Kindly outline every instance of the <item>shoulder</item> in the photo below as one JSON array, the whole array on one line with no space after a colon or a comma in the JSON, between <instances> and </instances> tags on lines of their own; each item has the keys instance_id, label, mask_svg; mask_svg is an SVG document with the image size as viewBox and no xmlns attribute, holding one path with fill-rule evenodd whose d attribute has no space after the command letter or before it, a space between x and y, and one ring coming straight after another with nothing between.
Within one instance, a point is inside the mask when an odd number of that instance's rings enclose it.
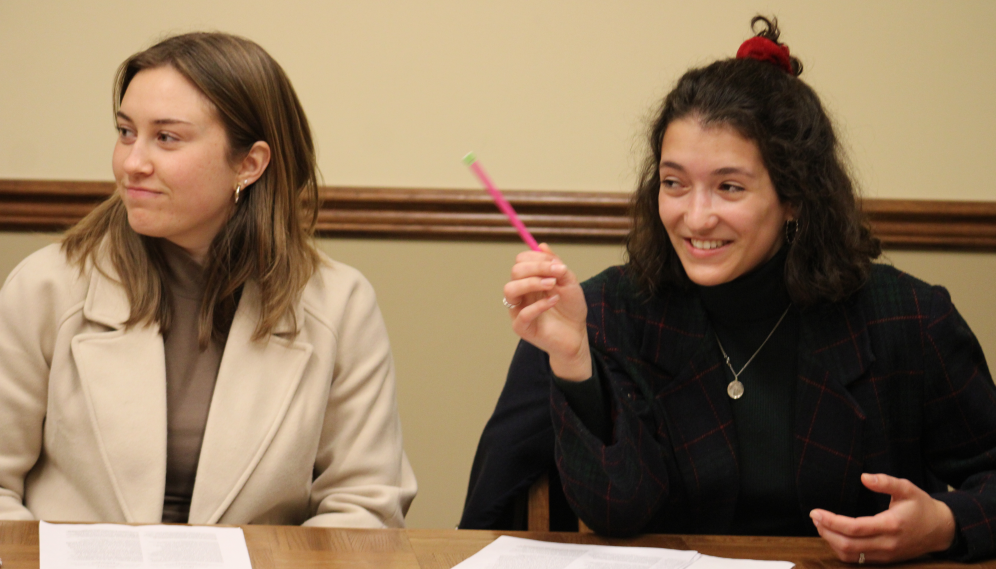
<instances>
[{"instance_id":1,"label":"shoulder","mask_svg":"<svg viewBox=\"0 0 996 569\"><path fill-rule=\"evenodd\" d=\"M581 284L589 305L603 303L621 308L625 306L639 307L639 311L653 310L656 305L668 304L671 300L690 301L693 295L670 285L663 285L651 295L644 291L632 276L626 265L619 265L610 267Z\"/></svg>"},{"instance_id":2,"label":"shoulder","mask_svg":"<svg viewBox=\"0 0 996 569\"><path fill-rule=\"evenodd\" d=\"M30 254L17 264L7 277L7 283L13 279L30 278L41 278L58 277L72 269L61 248L59 243L53 243Z\"/></svg>"},{"instance_id":3,"label":"shoulder","mask_svg":"<svg viewBox=\"0 0 996 569\"><path fill-rule=\"evenodd\" d=\"M854 301L858 302L866 313L877 319L894 318L909 315L924 315L941 306L950 306L950 296L944 287L927 283L890 265L873 264L869 277L865 284L854 296Z\"/></svg>"},{"instance_id":4,"label":"shoulder","mask_svg":"<svg viewBox=\"0 0 996 569\"><path fill-rule=\"evenodd\" d=\"M876 294L907 294L911 293L928 294L932 289L941 288L927 283L905 272L890 265L876 263L871 266L868 280L862 290Z\"/></svg>"},{"instance_id":5,"label":"shoulder","mask_svg":"<svg viewBox=\"0 0 996 569\"><path fill-rule=\"evenodd\" d=\"M332 328L338 328L343 319L356 312L367 313L377 308L376 296L372 285L360 271L346 264L332 259L319 251L321 262L318 268L302 292L301 301L302 307L310 316L323 321Z\"/></svg>"},{"instance_id":6,"label":"shoulder","mask_svg":"<svg viewBox=\"0 0 996 569\"><path fill-rule=\"evenodd\" d=\"M614 349L635 349L642 345L645 338L654 338L653 342L675 346L682 345L691 338L693 342L699 341L707 325L705 313L694 292L667 285L661 286L651 296L640 288L625 266L613 266L582 284L588 306L587 321L589 328L589 337L594 345L610 346Z\"/></svg>"},{"instance_id":7,"label":"shoulder","mask_svg":"<svg viewBox=\"0 0 996 569\"><path fill-rule=\"evenodd\" d=\"M52 244L26 257L8 276L0 292L0 334L7 342L14 338L35 338L50 349L56 332L75 315L81 314L89 291L90 279L88 274L81 274L77 267L69 263L58 244Z\"/></svg>"},{"instance_id":8,"label":"shoulder","mask_svg":"<svg viewBox=\"0 0 996 569\"><path fill-rule=\"evenodd\" d=\"M642 295L635 282L631 279L625 266L619 265L610 267L581 284L589 303L600 302L608 302L612 303L625 302L630 299L634 299Z\"/></svg>"},{"instance_id":9,"label":"shoulder","mask_svg":"<svg viewBox=\"0 0 996 569\"><path fill-rule=\"evenodd\" d=\"M874 264L866 284L847 302L855 306L875 345L881 350L883 346L889 345L901 350L907 350L901 345L916 346L921 350L929 343L939 349L943 346L961 347L979 344L973 332L955 307L947 290L942 286L929 284L892 266Z\"/></svg>"},{"instance_id":10,"label":"shoulder","mask_svg":"<svg viewBox=\"0 0 996 569\"><path fill-rule=\"evenodd\" d=\"M62 304L68 301L82 301L86 294L86 290L89 279L78 267L70 263L58 243L53 243L33 253L20 262L9 274L3 286L5 294L31 295Z\"/></svg>"}]
</instances>

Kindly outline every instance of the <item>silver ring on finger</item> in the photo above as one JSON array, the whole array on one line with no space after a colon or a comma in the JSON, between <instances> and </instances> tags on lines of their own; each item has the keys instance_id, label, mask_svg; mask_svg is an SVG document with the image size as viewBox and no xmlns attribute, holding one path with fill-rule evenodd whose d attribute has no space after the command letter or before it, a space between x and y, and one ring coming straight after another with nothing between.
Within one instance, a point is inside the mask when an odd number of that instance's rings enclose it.
<instances>
[{"instance_id":1,"label":"silver ring on finger","mask_svg":"<svg viewBox=\"0 0 996 569\"><path fill-rule=\"evenodd\" d=\"M504 307L510 310L518 306L518 304L513 304L509 303L505 297L503 295L502 301L502 305L503 303Z\"/></svg>"},{"instance_id":2,"label":"silver ring on finger","mask_svg":"<svg viewBox=\"0 0 996 569\"><path fill-rule=\"evenodd\" d=\"M866 559L865 554L865 553L861 552L863 553L859 553L857 564L861 565L865 564Z\"/></svg>"}]
</instances>

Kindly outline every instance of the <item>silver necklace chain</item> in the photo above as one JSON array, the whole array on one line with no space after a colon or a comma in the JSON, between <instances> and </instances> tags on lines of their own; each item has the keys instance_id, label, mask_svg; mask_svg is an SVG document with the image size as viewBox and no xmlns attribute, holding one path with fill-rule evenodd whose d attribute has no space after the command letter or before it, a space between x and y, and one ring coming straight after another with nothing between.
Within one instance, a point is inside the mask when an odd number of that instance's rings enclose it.
<instances>
[{"instance_id":1,"label":"silver necklace chain","mask_svg":"<svg viewBox=\"0 0 996 569\"><path fill-rule=\"evenodd\" d=\"M725 351L717 334L716 339L727 366L733 374L734 380L727 385L727 392L729 397L735 400L741 398L744 392L744 385L739 381L739 377L763 348L778 328L792 307L790 303L774 327L762 343L750 358L744 365L739 372L735 371L730 362L730 358Z\"/></svg>"}]
</instances>

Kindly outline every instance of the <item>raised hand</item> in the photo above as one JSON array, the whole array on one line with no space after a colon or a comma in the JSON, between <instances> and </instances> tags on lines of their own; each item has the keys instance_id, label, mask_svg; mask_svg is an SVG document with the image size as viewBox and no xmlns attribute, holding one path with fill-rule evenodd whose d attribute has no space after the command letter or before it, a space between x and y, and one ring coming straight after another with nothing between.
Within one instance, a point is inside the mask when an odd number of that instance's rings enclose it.
<instances>
[{"instance_id":1,"label":"raised hand","mask_svg":"<svg viewBox=\"0 0 996 569\"><path fill-rule=\"evenodd\" d=\"M580 381L591 377L592 371L586 324L587 308L583 292L575 276L546 243L540 245L541 251L526 251L519 254L511 273L511 279L504 287L504 295L507 302L516 306L510 310L513 330L522 338L548 353L553 373L564 379Z\"/></svg>"},{"instance_id":2,"label":"raised hand","mask_svg":"<svg viewBox=\"0 0 996 569\"><path fill-rule=\"evenodd\" d=\"M954 538L955 521L951 511L946 504L934 499L910 481L881 474L864 473L861 478L863 484L872 491L891 495L891 501L888 509L874 516L855 518L839 515L820 509L813 510L810 515L819 533L828 543L842 561L854 563L889 563L914 558L929 553L949 549Z\"/></svg>"}]
</instances>

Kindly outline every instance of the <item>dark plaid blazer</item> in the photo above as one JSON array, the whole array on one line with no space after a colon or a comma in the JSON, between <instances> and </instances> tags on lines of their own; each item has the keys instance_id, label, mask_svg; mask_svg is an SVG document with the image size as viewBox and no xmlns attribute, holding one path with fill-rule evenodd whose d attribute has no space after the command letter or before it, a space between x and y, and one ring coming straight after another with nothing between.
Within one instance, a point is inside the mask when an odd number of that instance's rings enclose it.
<instances>
[{"instance_id":1,"label":"dark plaid blazer","mask_svg":"<svg viewBox=\"0 0 996 569\"><path fill-rule=\"evenodd\" d=\"M956 516L965 560L991 556L996 550L996 393L981 347L942 287L933 287L890 267L875 265L868 283L848 301L800 311L794 445L798 499L802 513L818 507L849 516L872 515L887 508L890 497L869 492L860 482L861 472L882 473L907 479L946 503ZM621 267L609 269L583 284L588 303L588 330L598 372L610 387L613 433L607 446L585 428L557 388L552 390L552 420L556 439L555 456L568 500L575 511L592 528L609 535L642 532L729 533L739 490L737 437L717 343L704 309L693 291L666 290L651 299L640 295Z\"/></svg>"}]
</instances>

